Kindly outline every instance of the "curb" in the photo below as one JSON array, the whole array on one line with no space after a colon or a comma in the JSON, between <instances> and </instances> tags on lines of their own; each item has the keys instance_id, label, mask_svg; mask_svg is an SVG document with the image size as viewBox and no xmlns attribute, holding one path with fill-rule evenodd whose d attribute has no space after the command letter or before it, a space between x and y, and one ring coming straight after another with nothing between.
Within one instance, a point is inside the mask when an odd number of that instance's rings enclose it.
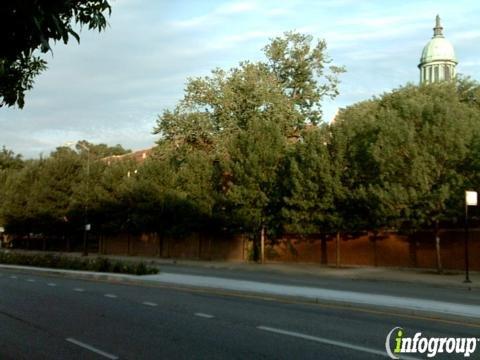
<instances>
[{"instance_id":1,"label":"curb","mask_svg":"<svg viewBox=\"0 0 480 360\"><path fill-rule=\"evenodd\" d=\"M129 262L143 262L149 265L160 268L164 265L171 266L183 266L202 269L207 269L241 271L251 273L255 272L264 273L269 273L315 277L326 279L376 282L380 283L384 282L406 284L420 284L437 288L475 290L480 290L480 272L476 271L471 271L471 275L474 279L473 283L465 284L462 278L454 279L449 275L459 276L463 277L463 271L446 270L446 274L440 275L434 274L435 269L383 267L355 266L348 266L337 269L330 266L322 269L313 267L314 271L308 268L298 268L294 266L290 269L288 264L273 262L268 262L264 265L254 263L236 262L223 262L203 260L191 260L175 258L160 258L146 257L91 254L91 256L104 257L111 260L117 260ZM48 252L58 255L63 255L75 257L79 256L74 253ZM43 251L31 251L21 250L20 253L46 253ZM355 274L342 272L351 270L357 270ZM372 273L365 273L364 270L376 270ZM7 250L15 252L18 250ZM393 275L388 273L393 271ZM434 279L430 277L439 277Z\"/></svg>"},{"instance_id":2,"label":"curb","mask_svg":"<svg viewBox=\"0 0 480 360\"><path fill-rule=\"evenodd\" d=\"M137 280L139 275L120 274L114 273L107 273L87 271L59 269L36 267L27 266L11 265L0 264L0 269L13 270L18 271L22 273L43 273L41 274L70 278L86 280L94 280L114 282L120 282L133 281Z\"/></svg>"},{"instance_id":3,"label":"curb","mask_svg":"<svg viewBox=\"0 0 480 360\"><path fill-rule=\"evenodd\" d=\"M137 286L143 286L207 293L222 296L229 296L244 297L266 301L278 301L287 303L314 304L326 307L341 309L354 309L361 312L372 313L384 315L412 316L419 317L430 320L438 320L454 322L456 323L460 322L480 327L480 312L478 317L432 310L401 307L390 305L369 304L359 301L355 302L347 299L335 300L302 295L270 293L263 291L258 291L223 288L219 286L208 286L193 284L171 283L173 282L150 279L137 275L106 273L57 269L10 265L4 265L0 264L0 269L11 270L29 274L36 273L52 276L84 280L114 283Z\"/></svg>"}]
</instances>

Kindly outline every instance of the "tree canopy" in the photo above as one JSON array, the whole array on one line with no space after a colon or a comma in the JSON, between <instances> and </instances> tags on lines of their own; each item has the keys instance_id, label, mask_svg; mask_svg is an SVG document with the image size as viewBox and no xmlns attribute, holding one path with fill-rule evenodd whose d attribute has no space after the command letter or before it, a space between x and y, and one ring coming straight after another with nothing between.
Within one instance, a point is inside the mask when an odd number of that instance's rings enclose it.
<instances>
[{"instance_id":1,"label":"tree canopy","mask_svg":"<svg viewBox=\"0 0 480 360\"><path fill-rule=\"evenodd\" d=\"M453 220L460 209L459 205L465 186L465 175L463 165L471 150L473 139L477 136L480 119L478 110L462 99L460 89L454 83L443 83L419 87L410 85L384 95L380 98L352 106L340 113L333 127L336 138L346 137L341 141L346 148L343 152L348 170L344 179L350 191L351 201L356 205L365 222L360 226L378 228L383 227L417 229L445 219Z\"/></svg>"},{"instance_id":2,"label":"tree canopy","mask_svg":"<svg viewBox=\"0 0 480 360\"><path fill-rule=\"evenodd\" d=\"M0 154L0 215L8 231L48 233L54 224L63 231L81 230L83 208L89 202L89 220L97 232L155 232L162 235L184 235L190 232L235 232L249 235L255 242L265 233L272 238L285 232L306 235L392 230L410 233L439 225L458 227L463 208L463 191L480 187L480 108L477 101L480 85L469 78L460 78L455 82L416 86L410 84L342 109L332 124L321 123L321 99L338 94L338 68L328 75L324 72L329 62L323 41L312 47L310 37L288 32L282 37L274 39L265 49L266 62L243 62L228 71L216 68L210 76L188 79L183 99L172 110L166 110L158 117L154 131L160 136L156 148L147 159L137 162L127 156L110 162L104 158L127 152L119 145L92 144L84 140L78 142L75 149L60 147L46 158L26 161L5 148Z\"/></svg>"},{"instance_id":3,"label":"tree canopy","mask_svg":"<svg viewBox=\"0 0 480 360\"><path fill-rule=\"evenodd\" d=\"M101 31L107 26L106 13L110 14L111 8L107 0L35 0L33 1L3 1L0 5L0 34L2 41L0 48L0 107L17 105L19 108L23 108L25 103L25 92L33 88L34 78L46 68L46 61L37 54L46 53L51 50L51 41L62 41L67 44L71 36L80 42L79 34L75 30L74 25L83 26Z\"/></svg>"}]
</instances>

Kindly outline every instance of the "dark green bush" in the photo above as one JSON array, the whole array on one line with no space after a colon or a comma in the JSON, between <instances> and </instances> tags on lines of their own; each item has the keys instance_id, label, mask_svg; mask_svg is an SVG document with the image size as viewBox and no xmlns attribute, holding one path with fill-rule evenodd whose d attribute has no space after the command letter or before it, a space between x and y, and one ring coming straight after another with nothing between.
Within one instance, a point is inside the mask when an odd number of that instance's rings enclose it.
<instances>
[{"instance_id":1,"label":"dark green bush","mask_svg":"<svg viewBox=\"0 0 480 360\"><path fill-rule=\"evenodd\" d=\"M154 267L148 266L142 262L133 264L119 261L113 262L107 258L102 257L90 258L82 258L49 254L30 254L5 251L0 251L0 263L4 264L32 266L36 267L57 268L75 270L83 270L99 272L104 272L123 273L139 275L150 274L154 274L158 273L158 269Z\"/></svg>"}]
</instances>

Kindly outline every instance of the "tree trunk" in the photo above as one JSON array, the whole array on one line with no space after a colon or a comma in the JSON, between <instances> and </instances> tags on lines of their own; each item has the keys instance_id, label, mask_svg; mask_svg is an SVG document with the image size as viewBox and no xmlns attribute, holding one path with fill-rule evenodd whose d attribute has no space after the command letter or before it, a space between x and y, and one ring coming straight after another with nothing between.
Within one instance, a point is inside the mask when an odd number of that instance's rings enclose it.
<instances>
[{"instance_id":1,"label":"tree trunk","mask_svg":"<svg viewBox=\"0 0 480 360\"><path fill-rule=\"evenodd\" d=\"M418 266L417 255L417 244L415 238L414 239L412 235L410 235L409 244L409 248L410 262L411 266L416 268Z\"/></svg>"},{"instance_id":2,"label":"tree trunk","mask_svg":"<svg viewBox=\"0 0 480 360\"><path fill-rule=\"evenodd\" d=\"M161 257L162 257L163 253L163 236L159 233L157 233L158 243L158 256Z\"/></svg>"},{"instance_id":3,"label":"tree trunk","mask_svg":"<svg viewBox=\"0 0 480 360\"><path fill-rule=\"evenodd\" d=\"M435 228L434 232L435 236L436 256L437 266L437 271L440 275L441 274L443 273L443 269L441 259L441 249L439 231L439 224L437 220L435 223Z\"/></svg>"},{"instance_id":4,"label":"tree trunk","mask_svg":"<svg viewBox=\"0 0 480 360\"><path fill-rule=\"evenodd\" d=\"M170 258L171 251L170 246L171 248L171 241L170 237L167 241L167 258Z\"/></svg>"},{"instance_id":5,"label":"tree trunk","mask_svg":"<svg viewBox=\"0 0 480 360\"><path fill-rule=\"evenodd\" d=\"M376 232L374 232L372 241L373 241L374 260L374 267L377 267L378 265L378 252L377 245L378 233Z\"/></svg>"},{"instance_id":6,"label":"tree trunk","mask_svg":"<svg viewBox=\"0 0 480 360\"><path fill-rule=\"evenodd\" d=\"M208 260L212 261L211 260L213 259L212 252L212 238L210 235L208 238Z\"/></svg>"},{"instance_id":7,"label":"tree trunk","mask_svg":"<svg viewBox=\"0 0 480 360\"><path fill-rule=\"evenodd\" d=\"M202 235L200 234L196 235L198 236L198 259L201 260L201 256L202 240Z\"/></svg>"},{"instance_id":8,"label":"tree trunk","mask_svg":"<svg viewBox=\"0 0 480 360\"><path fill-rule=\"evenodd\" d=\"M336 235L336 266L337 268L340 267L340 232L337 232Z\"/></svg>"},{"instance_id":9,"label":"tree trunk","mask_svg":"<svg viewBox=\"0 0 480 360\"><path fill-rule=\"evenodd\" d=\"M264 264L265 262L265 227L263 226L262 225L260 237L261 245L261 263Z\"/></svg>"},{"instance_id":10,"label":"tree trunk","mask_svg":"<svg viewBox=\"0 0 480 360\"><path fill-rule=\"evenodd\" d=\"M327 238L325 233L322 233L321 236L321 263L322 265L326 265L328 264L327 245Z\"/></svg>"}]
</instances>

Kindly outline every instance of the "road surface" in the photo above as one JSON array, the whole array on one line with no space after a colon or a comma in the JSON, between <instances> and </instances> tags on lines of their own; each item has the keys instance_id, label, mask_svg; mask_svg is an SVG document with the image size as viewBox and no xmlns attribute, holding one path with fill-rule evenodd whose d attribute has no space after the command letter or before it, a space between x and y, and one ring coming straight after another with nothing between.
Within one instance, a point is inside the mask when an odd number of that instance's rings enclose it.
<instances>
[{"instance_id":1,"label":"road surface","mask_svg":"<svg viewBox=\"0 0 480 360\"><path fill-rule=\"evenodd\" d=\"M90 281L2 270L0 272L0 359L244 359L364 359L385 358L385 339L388 332L396 326L401 326L410 334L420 331L427 336L480 337L480 325L462 323L462 319L455 321L434 320L385 312L368 311L352 308L267 300L249 296L220 295L213 292L189 290L172 287L151 287Z\"/></svg>"}]
</instances>

